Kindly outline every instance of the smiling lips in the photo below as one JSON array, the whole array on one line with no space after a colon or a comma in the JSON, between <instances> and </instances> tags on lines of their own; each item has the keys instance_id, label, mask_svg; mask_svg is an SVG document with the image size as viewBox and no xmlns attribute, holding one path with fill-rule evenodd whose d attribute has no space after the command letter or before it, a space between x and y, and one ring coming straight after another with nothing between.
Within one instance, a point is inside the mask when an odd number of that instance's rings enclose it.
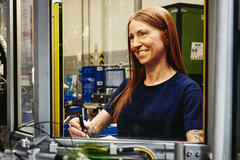
<instances>
[{"instance_id":1,"label":"smiling lips","mask_svg":"<svg viewBox=\"0 0 240 160\"><path fill-rule=\"evenodd\" d=\"M140 55L141 55L147 52L149 50L140 50L140 51L136 53Z\"/></svg>"}]
</instances>

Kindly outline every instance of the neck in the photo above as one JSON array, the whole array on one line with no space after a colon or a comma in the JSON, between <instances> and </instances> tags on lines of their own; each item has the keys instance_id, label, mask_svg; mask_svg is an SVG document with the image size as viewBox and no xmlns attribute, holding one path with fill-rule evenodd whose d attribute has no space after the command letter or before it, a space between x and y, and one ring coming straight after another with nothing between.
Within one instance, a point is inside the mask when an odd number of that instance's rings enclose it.
<instances>
[{"instance_id":1,"label":"neck","mask_svg":"<svg viewBox=\"0 0 240 160\"><path fill-rule=\"evenodd\" d=\"M170 65L167 64L169 63L160 63L156 65L155 65L151 67L152 66L145 66L146 78L144 82L145 85L150 86L154 85L159 84L169 79L174 75L175 75L177 71L173 69Z\"/></svg>"}]
</instances>

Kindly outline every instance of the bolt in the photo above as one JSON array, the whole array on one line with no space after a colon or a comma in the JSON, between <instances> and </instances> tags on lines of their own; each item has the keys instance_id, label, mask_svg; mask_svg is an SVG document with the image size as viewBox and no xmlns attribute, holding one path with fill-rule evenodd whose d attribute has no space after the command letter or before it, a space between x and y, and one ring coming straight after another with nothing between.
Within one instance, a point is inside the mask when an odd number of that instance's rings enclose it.
<instances>
[{"instance_id":1,"label":"bolt","mask_svg":"<svg viewBox=\"0 0 240 160\"><path fill-rule=\"evenodd\" d=\"M199 152L197 152L195 156L198 157L200 157L201 153Z\"/></svg>"},{"instance_id":2,"label":"bolt","mask_svg":"<svg viewBox=\"0 0 240 160\"><path fill-rule=\"evenodd\" d=\"M191 157L192 155L192 153L191 152L187 152L187 157Z\"/></svg>"}]
</instances>

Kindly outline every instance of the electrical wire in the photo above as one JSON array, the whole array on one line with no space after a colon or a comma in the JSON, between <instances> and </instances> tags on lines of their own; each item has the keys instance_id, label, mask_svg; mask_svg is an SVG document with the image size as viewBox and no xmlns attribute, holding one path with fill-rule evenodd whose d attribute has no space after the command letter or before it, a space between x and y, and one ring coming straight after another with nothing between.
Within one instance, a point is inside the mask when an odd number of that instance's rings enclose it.
<instances>
[{"instance_id":1,"label":"electrical wire","mask_svg":"<svg viewBox=\"0 0 240 160\"><path fill-rule=\"evenodd\" d=\"M20 145L20 141L19 141L14 145L13 150L15 150L15 148L16 148L19 143Z\"/></svg>"},{"instance_id":2,"label":"electrical wire","mask_svg":"<svg viewBox=\"0 0 240 160\"><path fill-rule=\"evenodd\" d=\"M7 80L2 77L1 75L0 78L1 79L5 82L7 83Z\"/></svg>"},{"instance_id":3,"label":"electrical wire","mask_svg":"<svg viewBox=\"0 0 240 160\"><path fill-rule=\"evenodd\" d=\"M58 124L62 127L64 127L61 123L57 122L46 121L42 121L42 122L35 123L34 125L37 125L47 123L51 123ZM71 142L72 143L72 147L74 151L75 152L76 152L75 149L72 138L71 134L70 136ZM53 140L56 141L55 137L53 137ZM49 138L51 136L47 134ZM62 145L59 141L57 142ZM41 129L41 131L42 131L42 130ZM46 133L46 132L45 131L45 133ZM63 146L64 146L64 145L63 144Z\"/></svg>"},{"instance_id":4,"label":"electrical wire","mask_svg":"<svg viewBox=\"0 0 240 160\"><path fill-rule=\"evenodd\" d=\"M155 160L154 156L150 151L143 148L138 148L138 150L145 153L153 160Z\"/></svg>"},{"instance_id":5,"label":"electrical wire","mask_svg":"<svg viewBox=\"0 0 240 160\"><path fill-rule=\"evenodd\" d=\"M74 151L76 150L73 151L65 146L59 141L54 138L53 139L54 141L59 144L63 146L68 152L72 154L72 155L77 157L78 156L76 152ZM46 134L46 135L50 137L50 135L48 133L37 127L34 127L34 128L39 130Z\"/></svg>"},{"instance_id":6,"label":"electrical wire","mask_svg":"<svg viewBox=\"0 0 240 160\"><path fill-rule=\"evenodd\" d=\"M33 128L37 129L45 134L49 137L51 137L48 133L41 129L35 126L37 125L47 123L52 123L61 125L61 124L57 122L45 121L41 121L43 122L32 123L34 124L29 124L29 123L22 126L17 129L18 130L25 127L35 127ZM64 148L75 156L77 156L77 154L75 150L75 147L74 147L71 135L70 136L71 140L73 149L75 151L72 151L62 144L62 143L55 139L55 137L53 137L53 140L57 143L63 146ZM9 142L10 147L12 146L11 143L13 135L15 132L16 131L12 131L10 135ZM11 149L12 151L12 148Z\"/></svg>"},{"instance_id":7,"label":"electrical wire","mask_svg":"<svg viewBox=\"0 0 240 160\"><path fill-rule=\"evenodd\" d=\"M61 145L67 150L71 153L72 153L72 151L63 145L62 143L55 139L55 137L52 137L54 141ZM73 154L76 155L75 146L74 148L73 141L71 136L70 134L71 144L72 142ZM49 137L51 136L46 132L43 130L39 128L35 128L38 129L44 133ZM45 121L44 124L45 122L49 123L53 123L61 125L60 123L56 122ZM39 123L35 123L34 125L38 125L44 123L42 122L37 122Z\"/></svg>"},{"instance_id":8,"label":"electrical wire","mask_svg":"<svg viewBox=\"0 0 240 160\"><path fill-rule=\"evenodd\" d=\"M24 160L18 153L14 152L14 155L17 156L20 160Z\"/></svg>"},{"instance_id":9,"label":"electrical wire","mask_svg":"<svg viewBox=\"0 0 240 160\"><path fill-rule=\"evenodd\" d=\"M118 151L122 152L121 149L126 149L127 148L131 149L132 147L133 151L140 151L146 153L151 159L152 160L156 160L157 159L154 153L148 148L144 146L140 145L130 145L126 146L122 146L118 148Z\"/></svg>"},{"instance_id":10,"label":"electrical wire","mask_svg":"<svg viewBox=\"0 0 240 160\"><path fill-rule=\"evenodd\" d=\"M31 123L33 122L29 123L28 123L16 129L19 130L22 128L28 127L32 127L40 124L48 123L52 123L61 125L61 124L57 122L45 121L41 121L43 122ZM10 135L9 142L9 143L11 147L11 143L12 137L16 130L14 131L12 131ZM72 137L70 137L71 139L72 141ZM49 137L51 136L49 135L48 135ZM73 146L73 141L72 144ZM41 131L43 131L42 129Z\"/></svg>"},{"instance_id":11,"label":"electrical wire","mask_svg":"<svg viewBox=\"0 0 240 160\"><path fill-rule=\"evenodd\" d=\"M15 152L15 148L16 148L19 143L20 145L20 141L19 141L14 145L13 150L14 151L12 151L16 157L17 156L20 160L24 160L23 159L20 154L19 154Z\"/></svg>"},{"instance_id":12,"label":"electrical wire","mask_svg":"<svg viewBox=\"0 0 240 160\"><path fill-rule=\"evenodd\" d=\"M127 152L134 151L139 151L147 154L148 156L151 160L155 160L157 159L153 152L148 148L144 146L125 146L127 147L123 146L125 147L120 147L119 146L118 151L122 152L126 152L126 150L122 151L124 150L120 150L123 149L127 149ZM91 149L105 152L109 152L109 149L108 148L104 148L96 147L90 146L92 147L85 147L83 148L78 152L82 153L86 151L87 150L91 150Z\"/></svg>"}]
</instances>

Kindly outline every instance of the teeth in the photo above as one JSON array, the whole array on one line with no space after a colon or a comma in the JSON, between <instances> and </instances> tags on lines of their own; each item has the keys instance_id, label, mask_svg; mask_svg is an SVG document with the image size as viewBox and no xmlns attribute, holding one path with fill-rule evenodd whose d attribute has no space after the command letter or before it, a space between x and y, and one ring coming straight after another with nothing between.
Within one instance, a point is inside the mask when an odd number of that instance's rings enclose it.
<instances>
[{"instance_id":1,"label":"teeth","mask_svg":"<svg viewBox=\"0 0 240 160\"><path fill-rule=\"evenodd\" d=\"M145 53L147 51L140 51L139 54L140 55Z\"/></svg>"}]
</instances>

